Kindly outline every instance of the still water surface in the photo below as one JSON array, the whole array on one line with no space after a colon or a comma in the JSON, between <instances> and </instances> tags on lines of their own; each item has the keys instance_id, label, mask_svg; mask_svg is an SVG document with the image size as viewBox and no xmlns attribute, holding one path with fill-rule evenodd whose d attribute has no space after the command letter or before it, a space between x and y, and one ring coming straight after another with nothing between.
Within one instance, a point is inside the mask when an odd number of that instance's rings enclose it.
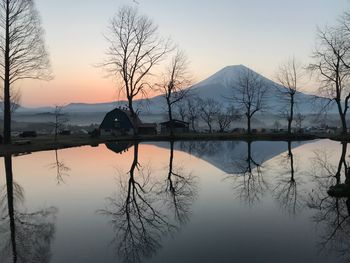
<instances>
[{"instance_id":1,"label":"still water surface","mask_svg":"<svg viewBox=\"0 0 350 263\"><path fill-rule=\"evenodd\" d=\"M0 262L219 262L348 262L350 250L350 206L347 175L348 160L347 145L327 140L306 142L252 142L171 142L139 144L114 144L76 148L17 156L7 156L0 161ZM327 192L332 185L341 185L341 192L331 196Z\"/></svg>"}]
</instances>

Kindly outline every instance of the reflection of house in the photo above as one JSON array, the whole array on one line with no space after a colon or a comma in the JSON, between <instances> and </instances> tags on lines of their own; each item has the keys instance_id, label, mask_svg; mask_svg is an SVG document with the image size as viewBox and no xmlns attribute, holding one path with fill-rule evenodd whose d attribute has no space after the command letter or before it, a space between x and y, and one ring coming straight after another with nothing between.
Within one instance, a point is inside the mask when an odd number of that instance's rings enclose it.
<instances>
[{"instance_id":1,"label":"reflection of house","mask_svg":"<svg viewBox=\"0 0 350 263\"><path fill-rule=\"evenodd\" d=\"M133 146L133 143L129 142L109 142L105 144L108 149L116 153L122 154L123 153L127 151L128 151L129 148Z\"/></svg>"},{"instance_id":2,"label":"reflection of house","mask_svg":"<svg viewBox=\"0 0 350 263\"><path fill-rule=\"evenodd\" d=\"M133 130L136 128L139 134L156 134L156 124L150 123L142 123L138 116L133 117L130 111L125 108L117 108L107 113L102 122L100 126L101 135L105 134L120 135L129 135L133 134Z\"/></svg>"},{"instance_id":3,"label":"reflection of house","mask_svg":"<svg viewBox=\"0 0 350 263\"><path fill-rule=\"evenodd\" d=\"M172 126L173 128L174 133L180 133L189 132L189 123L183 121L177 120L171 120L173 121L169 121L161 123L160 122L161 128L161 133L164 134L170 133L171 129Z\"/></svg>"}]
</instances>

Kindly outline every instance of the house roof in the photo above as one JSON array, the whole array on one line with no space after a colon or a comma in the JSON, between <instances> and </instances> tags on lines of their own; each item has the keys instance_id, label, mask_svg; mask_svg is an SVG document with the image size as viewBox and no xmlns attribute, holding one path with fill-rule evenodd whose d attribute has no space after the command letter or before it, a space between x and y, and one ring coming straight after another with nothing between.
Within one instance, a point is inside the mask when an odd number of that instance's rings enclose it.
<instances>
[{"instance_id":1,"label":"house roof","mask_svg":"<svg viewBox=\"0 0 350 263\"><path fill-rule=\"evenodd\" d=\"M100 125L100 129L111 129L115 128L115 120L118 120L120 124L120 127L125 129L142 128L155 128L157 124L153 123L142 123L138 116L137 116L133 118L130 111L126 109L122 108L116 108L106 114L101 124Z\"/></svg>"},{"instance_id":2,"label":"house roof","mask_svg":"<svg viewBox=\"0 0 350 263\"><path fill-rule=\"evenodd\" d=\"M108 149L116 153L121 153L125 151L129 148L133 146L133 143L129 142L109 142L105 144Z\"/></svg>"},{"instance_id":3,"label":"house roof","mask_svg":"<svg viewBox=\"0 0 350 263\"><path fill-rule=\"evenodd\" d=\"M143 123L139 125L139 128L156 128L157 126L157 124L155 123Z\"/></svg>"},{"instance_id":4,"label":"house roof","mask_svg":"<svg viewBox=\"0 0 350 263\"><path fill-rule=\"evenodd\" d=\"M176 125L176 124L186 126L190 125L188 124L190 123L179 120L173 119L172 121L168 121L160 123L162 125L169 125L171 122Z\"/></svg>"},{"instance_id":5,"label":"house roof","mask_svg":"<svg viewBox=\"0 0 350 263\"><path fill-rule=\"evenodd\" d=\"M116 108L106 114L101 124L100 123L100 128L105 129L111 129L115 128L115 122L116 118L119 121L122 128L131 129L135 127L135 126L139 126L142 123L138 117L134 118L131 116L131 112L129 110L118 108Z\"/></svg>"}]
</instances>

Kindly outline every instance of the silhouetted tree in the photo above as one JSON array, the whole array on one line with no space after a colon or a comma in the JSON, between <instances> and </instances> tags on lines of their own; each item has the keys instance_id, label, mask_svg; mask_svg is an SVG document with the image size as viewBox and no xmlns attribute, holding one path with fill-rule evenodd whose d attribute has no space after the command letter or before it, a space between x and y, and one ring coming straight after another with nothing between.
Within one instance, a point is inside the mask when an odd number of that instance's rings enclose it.
<instances>
[{"instance_id":1,"label":"silhouetted tree","mask_svg":"<svg viewBox=\"0 0 350 263\"><path fill-rule=\"evenodd\" d=\"M188 113L186 109L186 102L187 104L186 98L185 100L181 100L180 102L175 105L176 113L182 121L186 121L188 118Z\"/></svg>"},{"instance_id":2,"label":"silhouetted tree","mask_svg":"<svg viewBox=\"0 0 350 263\"><path fill-rule=\"evenodd\" d=\"M296 115L295 120L297 129L298 129L300 132L302 128L302 124L306 117L306 116L300 113L299 113L297 114Z\"/></svg>"},{"instance_id":3,"label":"silhouetted tree","mask_svg":"<svg viewBox=\"0 0 350 263\"><path fill-rule=\"evenodd\" d=\"M124 6L119 9L116 15L112 18L110 28L110 35L106 38L110 45L107 51L107 60L102 64L112 76L120 78L124 84L120 85L119 91L124 93L128 101L128 106L131 113L135 119L137 114L133 104L135 97L140 96L146 96L148 90L151 86L147 79L150 74L153 67L158 64L171 49L168 42L165 41L158 36L158 28L150 18L144 15L140 15L136 7Z\"/></svg>"},{"instance_id":4,"label":"silhouetted tree","mask_svg":"<svg viewBox=\"0 0 350 263\"><path fill-rule=\"evenodd\" d=\"M163 83L158 85L161 92L165 98L167 106L168 117L170 122L170 134L172 135L174 134L173 119L173 107L181 101L187 97L190 91L191 80L188 71L188 62L186 57L183 51L177 50L177 51L171 62L170 66L167 73L165 74Z\"/></svg>"},{"instance_id":5,"label":"silhouetted tree","mask_svg":"<svg viewBox=\"0 0 350 263\"><path fill-rule=\"evenodd\" d=\"M231 107L229 107L224 110L221 109L223 108L221 104L219 104L220 109L217 115L217 119L219 127L219 132L223 132L227 131L230 127L233 121L239 119L239 115L237 110L235 108Z\"/></svg>"},{"instance_id":6,"label":"silhouetted tree","mask_svg":"<svg viewBox=\"0 0 350 263\"><path fill-rule=\"evenodd\" d=\"M53 113L55 118L53 123L52 124L52 125L54 129L54 141L57 142L57 138L59 133L64 127L65 125L68 121L68 114L63 112L64 106L58 106L56 105Z\"/></svg>"},{"instance_id":7,"label":"silhouetted tree","mask_svg":"<svg viewBox=\"0 0 350 263\"><path fill-rule=\"evenodd\" d=\"M11 90L16 82L25 79L50 79L49 65L49 61L44 42L43 35L43 31L38 13L35 7L33 0L0 0L0 74L1 78L4 82L4 93L3 97L4 103L4 143L7 144L11 143Z\"/></svg>"},{"instance_id":8,"label":"silhouetted tree","mask_svg":"<svg viewBox=\"0 0 350 263\"><path fill-rule=\"evenodd\" d=\"M50 262L51 258L51 244L55 231L55 226L53 222L57 209L52 207L34 212L21 212L19 206L23 204L24 198L23 188L13 181L12 162L11 156L5 156L6 185L0 193L0 238L0 256L1 262L17 262L21 263L32 262Z\"/></svg>"},{"instance_id":9,"label":"silhouetted tree","mask_svg":"<svg viewBox=\"0 0 350 263\"><path fill-rule=\"evenodd\" d=\"M233 178L237 179L234 186L234 190L239 191L239 197L249 204L251 205L259 201L262 196L268 188L268 183L264 180L261 169L261 164L255 161L252 152L252 142L248 140L247 145L247 156L245 159L237 160L235 161L234 165L238 171L234 173Z\"/></svg>"},{"instance_id":10,"label":"silhouetted tree","mask_svg":"<svg viewBox=\"0 0 350 263\"><path fill-rule=\"evenodd\" d=\"M281 126L281 123L277 120L275 120L273 124L274 130L278 132Z\"/></svg>"},{"instance_id":11,"label":"silhouetted tree","mask_svg":"<svg viewBox=\"0 0 350 263\"><path fill-rule=\"evenodd\" d=\"M62 160L60 160L58 155L58 151L56 148L55 153L55 162L53 162L50 166L51 169L55 169L56 171L56 176L57 184L60 184L64 182L64 177L68 176L69 175L68 173L70 170L71 169L67 166L65 164Z\"/></svg>"},{"instance_id":12,"label":"silhouetted tree","mask_svg":"<svg viewBox=\"0 0 350 263\"><path fill-rule=\"evenodd\" d=\"M193 96L187 99L186 100L186 108L188 116L188 120L190 124L193 131L196 131L196 123L200 115L200 107L199 98Z\"/></svg>"},{"instance_id":13,"label":"silhouetted tree","mask_svg":"<svg viewBox=\"0 0 350 263\"><path fill-rule=\"evenodd\" d=\"M330 154L327 152L316 152L316 156L313 167L314 178L317 183L317 187L310 194L307 203L308 207L315 210L315 215L312 217L313 221L322 227L321 241L319 243L320 251L330 251L338 253L340 257L347 260L349 259L350 237L350 176L348 162L346 159L347 143L342 143L342 150L338 165L333 165L330 161L330 157L334 154ZM342 184L342 175L344 174L344 182Z\"/></svg>"},{"instance_id":14,"label":"silhouetted tree","mask_svg":"<svg viewBox=\"0 0 350 263\"><path fill-rule=\"evenodd\" d=\"M218 102L211 98L207 98L209 99L198 99L199 111L199 115L202 120L207 124L210 134L212 131L212 126L214 121L221 109L218 103Z\"/></svg>"},{"instance_id":15,"label":"silhouetted tree","mask_svg":"<svg viewBox=\"0 0 350 263\"><path fill-rule=\"evenodd\" d=\"M181 224L182 224L188 221L191 210L190 208L195 199L197 195L197 189L195 179L191 174L184 174L182 170L175 167L174 162L174 141L170 141L170 154L168 175L167 175L165 191L165 201L168 206L170 210L174 211L175 219Z\"/></svg>"},{"instance_id":16,"label":"silhouetted tree","mask_svg":"<svg viewBox=\"0 0 350 263\"><path fill-rule=\"evenodd\" d=\"M251 132L251 119L257 112L261 111L266 107L265 103L266 97L267 87L262 78L257 74L253 71L249 69L244 69L240 74L237 86L232 86L232 95L229 99L233 102L235 107L242 110L244 115L247 120L247 131L249 135Z\"/></svg>"},{"instance_id":17,"label":"silhouetted tree","mask_svg":"<svg viewBox=\"0 0 350 263\"><path fill-rule=\"evenodd\" d=\"M350 53L349 44L346 39L344 32L337 27L328 27L323 30L319 29L317 36L317 46L313 54L314 63L309 65L309 69L314 72L318 73L320 83L320 87L318 89L318 93L323 97L328 98L329 102L325 107L335 101L337 108L341 122L343 135L347 133L347 127L346 118L349 105L350 93L349 87L350 70L344 62L348 59Z\"/></svg>"},{"instance_id":18,"label":"silhouetted tree","mask_svg":"<svg viewBox=\"0 0 350 263\"><path fill-rule=\"evenodd\" d=\"M21 100L21 93L20 89L16 89L12 87L10 91L11 104L10 111L12 115L20 106ZM4 101L3 97L4 91L2 91L0 95L0 100L2 104L1 110L4 112Z\"/></svg>"},{"instance_id":19,"label":"silhouetted tree","mask_svg":"<svg viewBox=\"0 0 350 263\"><path fill-rule=\"evenodd\" d=\"M280 204L282 208L286 210L291 214L295 215L298 209L300 209L302 205L300 199L298 189L300 182L298 183L295 177L296 168L295 165L295 159L292 150L292 142L288 140L288 149L287 154L282 156L281 161L280 167L286 167L288 171L286 174L282 172L277 178L277 185L273 191L275 197Z\"/></svg>"},{"instance_id":20,"label":"silhouetted tree","mask_svg":"<svg viewBox=\"0 0 350 263\"><path fill-rule=\"evenodd\" d=\"M177 228L168 222L168 218L160 210L156 208L156 202L160 199L156 196L157 192L153 190L155 186L150 179L151 171L145 167L140 167L138 160L138 142L134 146L134 156L129 173L129 178L124 182L125 174L121 174L120 187L119 196L108 198L108 206L99 212L111 218L111 223L115 231L115 241L117 245L117 253L122 256L125 262L140 262L144 257L148 258L152 257L161 246L161 241L162 236L173 231Z\"/></svg>"},{"instance_id":21,"label":"silhouetted tree","mask_svg":"<svg viewBox=\"0 0 350 263\"><path fill-rule=\"evenodd\" d=\"M301 76L301 70L299 65L296 61L294 57L283 64L281 64L277 74L277 79L280 84L284 87L284 89L280 89L281 95L282 100L286 102L283 106L282 115L287 119L288 123L288 134L292 134L292 123L294 119L295 106L297 102L295 96L300 88L299 87L299 83Z\"/></svg>"},{"instance_id":22,"label":"silhouetted tree","mask_svg":"<svg viewBox=\"0 0 350 263\"><path fill-rule=\"evenodd\" d=\"M339 30L341 35L343 36L345 40L347 45L350 46L350 13L348 10L346 13L345 11L341 17L340 16L339 23L340 21L339 26L338 30ZM342 63L344 63L345 67L350 68L350 58L348 53L345 57L342 57Z\"/></svg>"}]
</instances>

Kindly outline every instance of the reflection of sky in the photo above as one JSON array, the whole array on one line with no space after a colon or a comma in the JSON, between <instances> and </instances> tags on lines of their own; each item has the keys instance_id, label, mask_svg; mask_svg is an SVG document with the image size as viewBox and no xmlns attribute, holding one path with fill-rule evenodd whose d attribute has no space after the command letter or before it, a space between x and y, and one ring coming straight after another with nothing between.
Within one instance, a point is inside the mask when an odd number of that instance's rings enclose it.
<instances>
[{"instance_id":1,"label":"reflection of sky","mask_svg":"<svg viewBox=\"0 0 350 263\"><path fill-rule=\"evenodd\" d=\"M182 166L184 170L198 177L199 195L192 207L193 213L188 224L171 238L164 238L163 249L148 262L229 262L236 260L244 262L335 262L324 257L316 256L315 242L317 238L314 226L310 220L311 212L307 209L296 216L292 217L280 210L268 190L259 203L250 207L241 202L233 190L234 182L215 166L183 152L175 151L175 166ZM14 158L14 179L25 189L26 205L29 210L55 205L58 209L55 240L53 244L53 255L52 262L70 262L73 258L75 262L120 262L114 259L110 243L113 238L111 229L105 217L95 212L105 207L107 198L117 190L117 168L126 172L129 168L133 157L133 148L121 155L111 152L103 145L97 148L83 147L59 151L59 157L70 169L69 176L65 178L65 184L56 185L55 172L47 166L55 160L54 152L43 152ZM141 144L139 148L139 159L141 166L152 165L152 179L162 182L166 179L169 154L168 149ZM318 141L297 147L294 154L299 163L298 167L299 171L308 171L313 153L316 149L340 150L339 143L327 141ZM281 158L277 156L265 163L264 177L273 187L274 179L282 173ZM304 186L301 195L311 190ZM0 177L0 183L4 183L4 177ZM335 163L337 156L331 161ZM4 163L0 163L2 171Z\"/></svg>"},{"instance_id":2,"label":"reflection of sky","mask_svg":"<svg viewBox=\"0 0 350 263\"><path fill-rule=\"evenodd\" d=\"M274 77L275 70L281 61L293 55L307 63L310 58L310 53L314 43L316 25L322 26L328 23L333 23L338 15L348 8L348 0L331 1L327 0L301 0L289 1L271 0L267 1L255 0L245 1L241 0L201 1L194 0L168 1L155 0L151 1L139 0L141 12L145 13L153 19L158 24L162 35L169 36L186 51L191 62L191 67L197 80L201 80L227 65L238 64L244 64L269 77ZM97 63L101 62L106 46L103 35L106 31L109 19L121 4L132 4L133 0L72 0L37 0L37 5L42 17L46 33L46 38L50 53L56 79L48 83L32 83L28 85L22 84L24 93L23 100L24 105L45 105L57 103L80 102L103 102L115 99L114 84L109 80L104 79L101 70L93 67Z\"/></svg>"}]
</instances>

